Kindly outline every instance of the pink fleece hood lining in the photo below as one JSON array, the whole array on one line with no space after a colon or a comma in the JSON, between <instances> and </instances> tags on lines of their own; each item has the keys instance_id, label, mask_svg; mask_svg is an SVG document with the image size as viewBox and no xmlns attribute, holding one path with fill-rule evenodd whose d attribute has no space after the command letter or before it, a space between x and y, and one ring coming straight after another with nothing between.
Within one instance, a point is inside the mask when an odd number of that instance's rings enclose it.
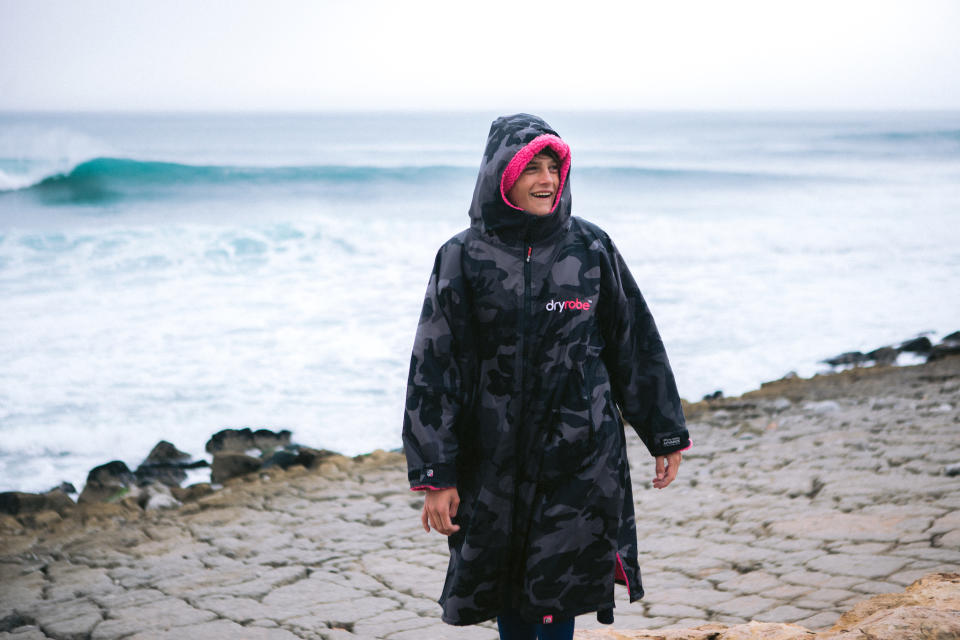
<instances>
[{"instance_id":1,"label":"pink fleece hood lining","mask_svg":"<svg viewBox=\"0 0 960 640\"><path fill-rule=\"evenodd\" d=\"M550 211L551 214L558 206L571 161L570 147L558 136L551 134L543 134L535 138L514 155L504 171L501 180L500 190L503 201L512 208L518 210L523 210L510 202L506 195L518 179L521 173L534 156L548 146L559 155L561 162L559 186L553 206Z\"/></svg>"}]
</instances>

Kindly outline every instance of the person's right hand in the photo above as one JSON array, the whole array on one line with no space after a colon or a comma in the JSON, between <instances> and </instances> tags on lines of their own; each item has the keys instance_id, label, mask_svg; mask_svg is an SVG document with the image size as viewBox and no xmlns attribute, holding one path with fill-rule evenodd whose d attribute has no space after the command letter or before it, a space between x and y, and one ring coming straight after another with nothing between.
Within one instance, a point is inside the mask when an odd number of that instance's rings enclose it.
<instances>
[{"instance_id":1,"label":"person's right hand","mask_svg":"<svg viewBox=\"0 0 960 640\"><path fill-rule=\"evenodd\" d=\"M452 523L451 518L456 516L460 501L458 493L455 487L445 489L435 490L426 490L424 505L421 517L421 521L425 531L429 532L431 527L441 534L448 536L459 530L460 526Z\"/></svg>"}]
</instances>

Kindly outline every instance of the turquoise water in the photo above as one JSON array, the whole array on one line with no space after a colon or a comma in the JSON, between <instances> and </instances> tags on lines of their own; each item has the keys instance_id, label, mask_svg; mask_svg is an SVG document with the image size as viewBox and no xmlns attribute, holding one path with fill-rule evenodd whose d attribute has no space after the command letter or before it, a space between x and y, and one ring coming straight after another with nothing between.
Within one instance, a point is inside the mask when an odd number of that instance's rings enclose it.
<instances>
[{"instance_id":1,"label":"turquoise water","mask_svg":"<svg viewBox=\"0 0 960 640\"><path fill-rule=\"evenodd\" d=\"M91 466L116 458L137 464L161 437L199 456L209 435L226 426L289 428L302 443L354 453L399 446L400 415L410 347L426 280L438 245L463 227L491 114L382 113L310 115L4 114L0 122L0 488L44 489L65 479L80 484ZM574 211L606 228L626 256L655 313L685 397L695 399L718 388L736 394L793 369L808 375L821 369L818 360L844 350L873 348L929 331L936 337L960 328L960 113L639 113L635 114L549 113L545 116L572 145Z\"/></svg>"}]
</instances>

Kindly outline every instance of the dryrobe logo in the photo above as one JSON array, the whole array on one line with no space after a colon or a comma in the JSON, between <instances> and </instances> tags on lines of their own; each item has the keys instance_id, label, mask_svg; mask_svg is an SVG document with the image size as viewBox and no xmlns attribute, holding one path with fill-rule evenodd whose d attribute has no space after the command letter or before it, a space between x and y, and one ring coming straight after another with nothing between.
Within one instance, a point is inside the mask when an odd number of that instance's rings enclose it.
<instances>
[{"instance_id":1,"label":"dryrobe logo","mask_svg":"<svg viewBox=\"0 0 960 640\"><path fill-rule=\"evenodd\" d=\"M582 301L578 298L573 300L556 300L552 299L545 305L545 309L548 311L564 312L565 310L570 311L588 311L591 307L591 302L589 299Z\"/></svg>"}]
</instances>

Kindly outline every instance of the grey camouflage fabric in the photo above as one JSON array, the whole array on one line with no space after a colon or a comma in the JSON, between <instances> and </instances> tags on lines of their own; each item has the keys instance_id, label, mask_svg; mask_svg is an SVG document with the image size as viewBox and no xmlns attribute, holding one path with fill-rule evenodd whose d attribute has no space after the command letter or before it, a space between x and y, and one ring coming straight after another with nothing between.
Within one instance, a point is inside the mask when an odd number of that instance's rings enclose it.
<instances>
[{"instance_id":1,"label":"grey camouflage fabric","mask_svg":"<svg viewBox=\"0 0 960 640\"><path fill-rule=\"evenodd\" d=\"M447 241L436 256L417 330L410 367L402 437L412 489L457 487L461 501L455 522L462 528L449 537L450 563L440 599L444 621L458 626L488 620L509 607L531 622L565 618L596 610L599 620L611 623L615 580L626 581L631 602L642 597L631 486L621 412L654 456L689 447L689 439L673 375L653 318L635 282L610 238L599 227L571 215L570 178L564 181L558 205L550 215L538 216L509 207L500 194L501 174L515 154L540 135L557 133L538 117L520 114L498 119L492 124L470 210L470 227Z\"/></svg>"}]
</instances>

